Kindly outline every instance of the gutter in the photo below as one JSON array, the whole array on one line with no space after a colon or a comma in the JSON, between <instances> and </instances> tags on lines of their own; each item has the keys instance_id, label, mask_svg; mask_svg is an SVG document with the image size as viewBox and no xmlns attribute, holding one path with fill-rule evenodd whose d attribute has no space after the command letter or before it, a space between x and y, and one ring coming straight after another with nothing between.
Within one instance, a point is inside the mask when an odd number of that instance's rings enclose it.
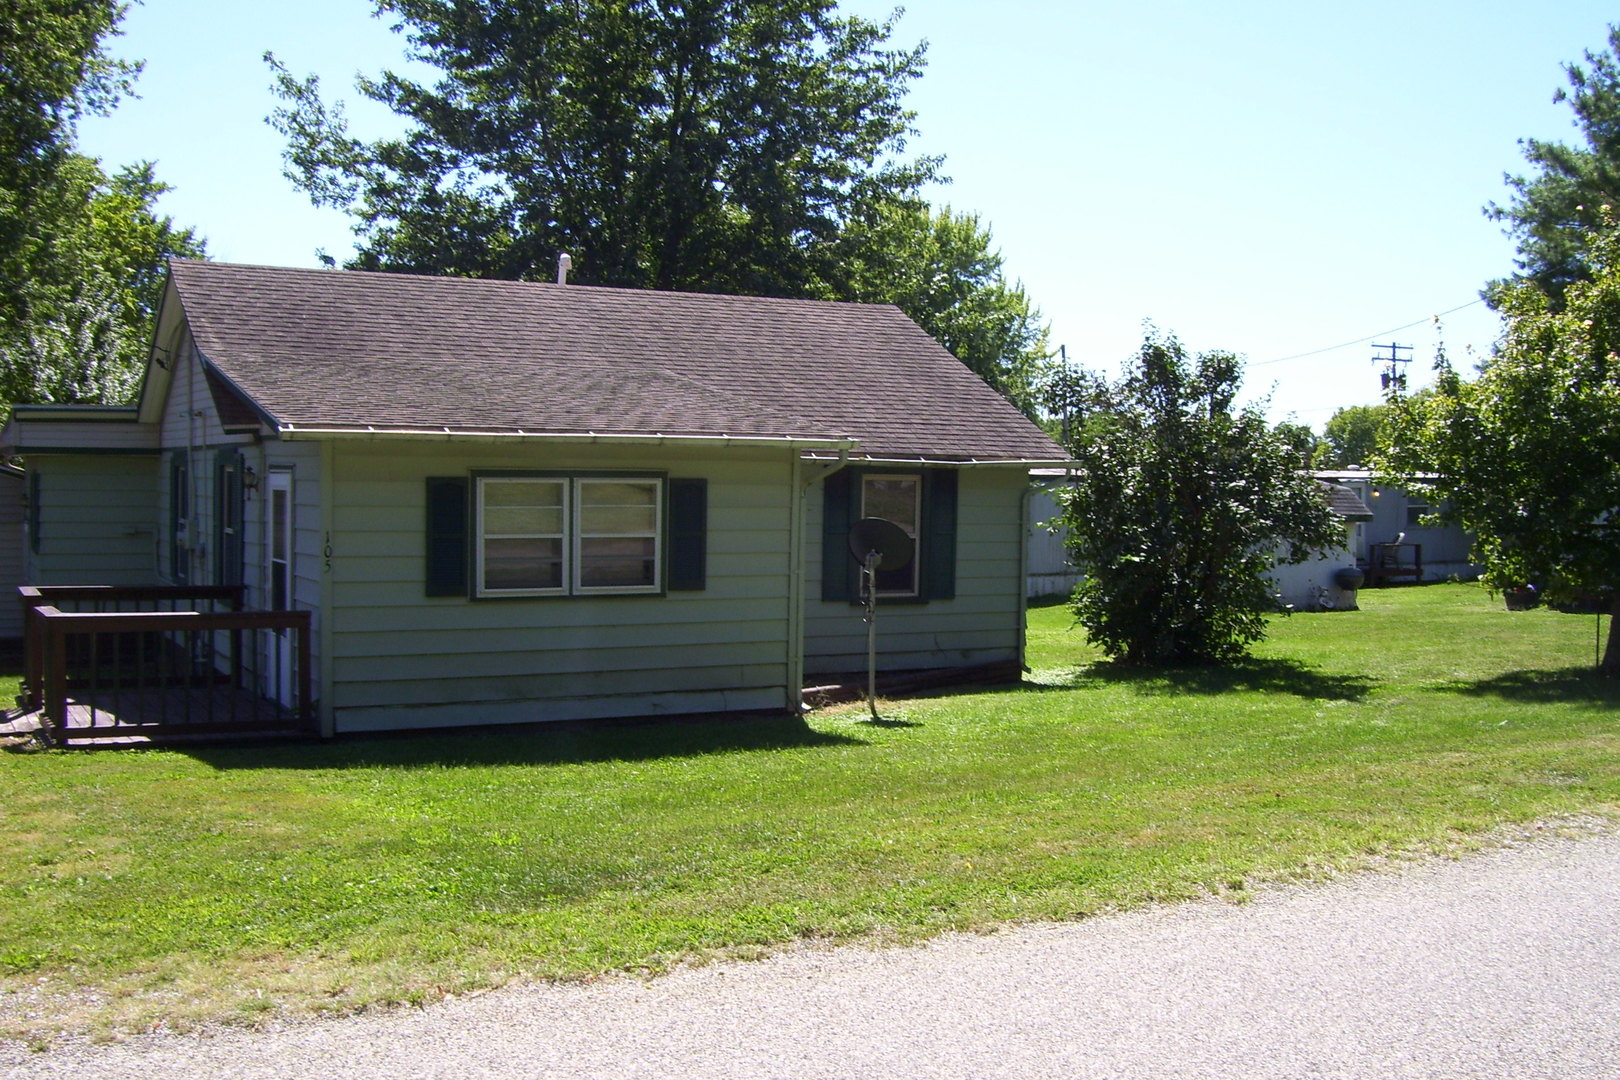
<instances>
[{"instance_id":1,"label":"gutter","mask_svg":"<svg viewBox=\"0 0 1620 1080\"><path fill-rule=\"evenodd\" d=\"M555 442L624 445L761 448L836 451L843 455L859 446L854 438L808 436L750 436L649 433L628 434L585 431L487 431L451 429L365 428L304 428L285 424L277 429L278 436L284 441L392 441Z\"/></svg>"},{"instance_id":2,"label":"gutter","mask_svg":"<svg viewBox=\"0 0 1620 1080\"><path fill-rule=\"evenodd\" d=\"M138 408L134 406L117 406L86 404L18 404L11 406L11 418L31 422L107 422L138 423Z\"/></svg>"},{"instance_id":3,"label":"gutter","mask_svg":"<svg viewBox=\"0 0 1620 1080\"><path fill-rule=\"evenodd\" d=\"M1003 468L1011 467L1072 469L1078 467L1078 462L1068 459L977 459L959 460L918 456L889 458L875 457L846 458L846 454L840 456L837 467L874 465L885 466L929 466L948 467L960 469ZM814 461L829 461L833 460L817 454L806 454L807 459Z\"/></svg>"},{"instance_id":4,"label":"gutter","mask_svg":"<svg viewBox=\"0 0 1620 1080\"><path fill-rule=\"evenodd\" d=\"M1016 607L1016 624L1017 658L1020 672L1028 672L1027 655L1027 619L1029 584L1029 551L1032 499L1035 489L1033 484L1026 484L1020 499L1021 513L1021 525L1018 548L1018 599Z\"/></svg>"}]
</instances>

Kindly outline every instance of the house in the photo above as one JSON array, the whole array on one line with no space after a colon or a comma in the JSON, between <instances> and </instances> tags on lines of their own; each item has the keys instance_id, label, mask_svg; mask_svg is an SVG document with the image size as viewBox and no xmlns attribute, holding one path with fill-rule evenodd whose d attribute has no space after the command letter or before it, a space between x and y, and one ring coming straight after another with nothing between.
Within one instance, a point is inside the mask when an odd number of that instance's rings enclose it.
<instances>
[{"instance_id":1,"label":"house","mask_svg":"<svg viewBox=\"0 0 1620 1080\"><path fill-rule=\"evenodd\" d=\"M5 453L24 455L37 490L25 577L34 585L241 586L248 610L310 612L306 666L260 618L237 660L259 694L280 699L298 677L312 686L322 733L579 718L796 708L805 680L865 669L866 648L847 533L861 517L889 517L914 536L917 558L880 572L880 666L1016 675L1022 665L1024 537L1029 468L1066 459L1051 440L894 307L343 271L173 261L138 404L128 407L16 407L0 439Z\"/></svg>"},{"instance_id":2,"label":"house","mask_svg":"<svg viewBox=\"0 0 1620 1080\"><path fill-rule=\"evenodd\" d=\"M1034 469L1031 478L1033 487L1030 499L1030 512L1026 540L1027 549L1026 594L1030 600L1047 600L1071 596L1080 580L1080 575L1070 558L1066 543L1067 533L1060 523L1063 511L1056 495L1066 473L1059 469Z\"/></svg>"},{"instance_id":3,"label":"house","mask_svg":"<svg viewBox=\"0 0 1620 1080\"><path fill-rule=\"evenodd\" d=\"M1349 488L1370 510L1370 517L1353 529L1348 545L1357 565L1368 571L1368 583L1442 581L1455 577L1465 580L1476 579L1484 568L1471 559L1473 536L1458 525L1425 523L1434 508L1421 496L1378 482L1372 472L1363 468L1316 471L1317 479Z\"/></svg>"},{"instance_id":4,"label":"house","mask_svg":"<svg viewBox=\"0 0 1620 1080\"><path fill-rule=\"evenodd\" d=\"M1270 571L1269 575L1281 603L1295 610L1341 610L1357 608L1357 589L1365 575L1358 568L1352 548L1355 536L1374 515L1351 487L1319 480L1329 508L1344 525L1343 542L1338 545L1314 551L1305 562L1294 564L1277 563Z\"/></svg>"},{"instance_id":5,"label":"house","mask_svg":"<svg viewBox=\"0 0 1620 1080\"><path fill-rule=\"evenodd\" d=\"M1347 608L1356 606L1355 589L1342 586L1337 571L1357 566L1352 546L1364 523L1374 520L1373 511L1365 505L1350 486L1322 481L1322 493L1332 511L1345 523L1344 543L1315 552L1304 564L1278 564L1268 572L1281 603L1300 609ZM1056 493L1066 475L1061 469L1039 468L1032 471L1031 515L1026 537L1027 553L1026 591L1029 599L1046 599L1071 595L1081 576L1066 551L1066 531L1059 523L1063 512Z\"/></svg>"}]
</instances>

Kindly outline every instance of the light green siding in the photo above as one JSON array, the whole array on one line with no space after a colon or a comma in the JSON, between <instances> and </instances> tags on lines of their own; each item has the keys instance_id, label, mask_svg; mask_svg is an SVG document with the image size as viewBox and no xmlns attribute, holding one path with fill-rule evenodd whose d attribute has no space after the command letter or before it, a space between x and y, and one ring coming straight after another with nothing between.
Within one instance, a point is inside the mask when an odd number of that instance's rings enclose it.
<instances>
[{"instance_id":1,"label":"light green siding","mask_svg":"<svg viewBox=\"0 0 1620 1080\"><path fill-rule=\"evenodd\" d=\"M223 447L235 447L244 453L244 462L261 470L262 455L252 446L251 436L224 432L197 355L189 340L178 357L167 391L158 430L164 460L158 478L157 521L161 529L162 558L156 565L164 584L176 584L170 577L169 509L174 493L169 490L168 455L181 450L189 454L189 517L183 539L190 552L190 585L216 584L217 560L214 548L215 492L215 453ZM244 519L244 582L250 586L247 602L250 608L257 605L251 587L255 579L253 547L258 543L255 506L249 504Z\"/></svg>"},{"instance_id":2,"label":"light green siding","mask_svg":"<svg viewBox=\"0 0 1620 1080\"><path fill-rule=\"evenodd\" d=\"M786 449L703 451L676 448L582 447L572 449L410 442L339 441L332 443L331 708L337 731L788 707L798 699L789 686L791 459ZM467 476L482 470L654 473L708 479L708 581L704 591L628 596L477 599L425 596L425 489L428 476Z\"/></svg>"},{"instance_id":3,"label":"light green siding","mask_svg":"<svg viewBox=\"0 0 1620 1080\"><path fill-rule=\"evenodd\" d=\"M17 471L8 468L0 471L0 639L20 638L23 632L20 606L15 602L17 586L25 584L24 550L26 541L24 530L25 477Z\"/></svg>"},{"instance_id":4,"label":"light green siding","mask_svg":"<svg viewBox=\"0 0 1620 1080\"><path fill-rule=\"evenodd\" d=\"M964 469L959 472L957 557L955 598L917 603L885 603L878 612L878 668L890 671L967 666L1021 660L1023 630L1022 569L1027 468ZM821 601L823 490L819 482L807 489L805 511L805 670L808 676L864 671L867 664L867 630L858 604Z\"/></svg>"},{"instance_id":5,"label":"light green siding","mask_svg":"<svg viewBox=\"0 0 1620 1080\"><path fill-rule=\"evenodd\" d=\"M160 459L154 455L90 454L30 454L27 468L39 478L38 536L29 536L26 547L28 585L96 584L109 585L149 585L156 581L157 499Z\"/></svg>"},{"instance_id":6,"label":"light green siding","mask_svg":"<svg viewBox=\"0 0 1620 1080\"><path fill-rule=\"evenodd\" d=\"M319 685L323 596L322 547L327 526L321 520L321 447L315 443L254 442L249 437L224 432L194 349L188 345L181 353L168 386L161 419L162 457L157 464L153 508L157 531L155 568L159 581L176 584L170 575L170 506L175 493L170 490L169 454L184 451L190 456L189 496L190 516L182 539L190 551L190 585L215 584L218 570L215 550L216 452L227 446L241 451L243 465L256 473L257 488L247 493L243 508L242 577L245 607L254 611L269 607L269 571L266 542L269 519L268 485L272 469L293 471L294 556L292 561L293 608L314 612L312 679ZM271 631L259 631L254 644L256 671L267 692L277 641Z\"/></svg>"}]
</instances>

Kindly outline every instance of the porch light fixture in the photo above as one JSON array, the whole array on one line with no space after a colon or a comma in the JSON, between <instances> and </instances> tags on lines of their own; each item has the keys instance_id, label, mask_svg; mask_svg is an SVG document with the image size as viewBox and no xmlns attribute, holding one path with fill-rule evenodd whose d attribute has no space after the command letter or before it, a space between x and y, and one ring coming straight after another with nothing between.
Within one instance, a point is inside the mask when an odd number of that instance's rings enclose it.
<instances>
[{"instance_id":1,"label":"porch light fixture","mask_svg":"<svg viewBox=\"0 0 1620 1080\"><path fill-rule=\"evenodd\" d=\"M259 477L251 465L244 467L241 480L242 486L245 492L250 493L257 489L259 485Z\"/></svg>"}]
</instances>

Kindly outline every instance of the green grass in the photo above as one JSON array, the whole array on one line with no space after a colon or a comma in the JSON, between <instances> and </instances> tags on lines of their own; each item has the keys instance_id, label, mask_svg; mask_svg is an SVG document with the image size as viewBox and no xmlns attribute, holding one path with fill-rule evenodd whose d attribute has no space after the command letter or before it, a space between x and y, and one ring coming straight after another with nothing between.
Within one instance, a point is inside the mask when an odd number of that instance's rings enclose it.
<instances>
[{"instance_id":1,"label":"green grass","mask_svg":"<svg viewBox=\"0 0 1620 1080\"><path fill-rule=\"evenodd\" d=\"M1572 817L1620 820L1619 686L1590 675L1594 620L1540 611L1511 613L1477 587L1445 586L1362 592L1363 610L1278 618L1253 661L1232 669L1130 672L1101 664L1059 606L1030 612L1031 676L1022 687L888 703L877 725L860 705L789 719L538 728L201 750L0 753L0 1033L37 1038L58 1030L109 1031L423 1000L511 980L659 969L688 958L752 955L802 939L902 940L1011 920L1060 919L1214 893L1241 896L1257 882L1320 877L1402 854L1467 848L1495 828Z\"/></svg>"}]
</instances>

